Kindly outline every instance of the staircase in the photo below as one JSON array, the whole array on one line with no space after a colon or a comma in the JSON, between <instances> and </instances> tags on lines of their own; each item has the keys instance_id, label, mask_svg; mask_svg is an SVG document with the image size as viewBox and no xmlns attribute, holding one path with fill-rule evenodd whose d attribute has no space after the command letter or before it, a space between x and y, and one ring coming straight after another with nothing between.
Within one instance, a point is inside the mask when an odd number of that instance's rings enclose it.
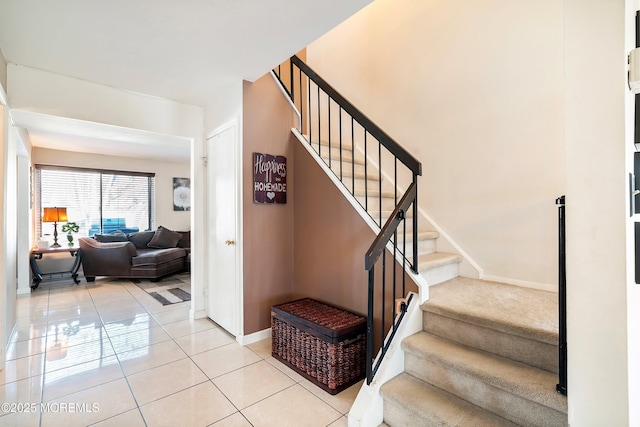
<instances>
[{"instance_id":1,"label":"staircase","mask_svg":"<svg viewBox=\"0 0 640 427\"><path fill-rule=\"evenodd\" d=\"M367 212L379 226L384 225L396 205L395 198L397 194L391 183L386 182L383 177L382 191L379 190L379 177L378 170L370 166L365 174L365 161L361 153L354 153L351 144L343 144L341 151L333 142L330 150L328 141L309 141L309 135L303 135L315 153L320 153L320 157L347 189L353 194L360 205L367 208ZM418 232L418 257L419 272L430 286L458 276L458 267L463 258L458 254L437 251L438 232L424 227L422 220ZM406 239L406 246L401 232L398 237L398 249L406 248L406 255L409 259L412 255L412 222L407 220ZM412 218L413 213L409 210L407 218Z\"/></svg>"},{"instance_id":2,"label":"staircase","mask_svg":"<svg viewBox=\"0 0 640 427\"><path fill-rule=\"evenodd\" d=\"M381 385L370 383L388 348L384 343L393 339L400 316L395 310L386 317L394 322L386 341L383 329L383 348L371 374L369 364L376 356L370 349L373 326L368 324L367 359L368 375L354 419L375 426L380 422L378 388L383 399L384 426L567 426L567 398L555 392L558 381L558 294L473 279L459 277L461 255L437 251L438 233L423 226L426 221L418 221L419 229L413 233L417 176L421 174L421 164L375 125L297 58L293 57L290 63L290 86L282 80L280 66L277 77L299 115L300 128L293 133L321 164L373 228L383 228L365 257L369 278L369 320L373 318L374 270L371 266L391 243L387 241L398 224L396 248L404 254L403 265L417 265L420 277L414 279L428 289L429 300L422 305L422 331L410 336L419 328L420 312L412 302L410 327L403 332L404 371ZM396 171L380 170L382 144L394 157L394 165L401 161L413 175L409 183L398 183ZM402 353L394 350L390 352L390 367L380 384L400 371ZM347 124L350 137L343 142L343 112L349 113ZM337 132L331 125L331 111L336 109L333 120L340 123ZM367 135L374 141L374 150L367 150ZM417 262L413 255L413 236L417 239ZM400 214L384 228L395 209ZM322 117L312 120L308 118L314 111ZM387 304L382 301L382 325ZM391 299L406 296L403 283L401 293ZM363 131L364 136L356 141L353 136ZM354 120L362 126L354 133ZM394 176L392 180L385 179L385 173ZM310 134L301 134L303 126ZM385 294L383 281L381 295Z\"/></svg>"},{"instance_id":3,"label":"staircase","mask_svg":"<svg viewBox=\"0 0 640 427\"><path fill-rule=\"evenodd\" d=\"M509 426L513 425L534 426L567 426L567 399L556 392L558 359L557 294L486 281L458 277L430 288L430 300L422 305L424 330L403 340L402 347L405 352L405 371L382 386L381 391L384 401L384 423L389 426Z\"/></svg>"}]
</instances>

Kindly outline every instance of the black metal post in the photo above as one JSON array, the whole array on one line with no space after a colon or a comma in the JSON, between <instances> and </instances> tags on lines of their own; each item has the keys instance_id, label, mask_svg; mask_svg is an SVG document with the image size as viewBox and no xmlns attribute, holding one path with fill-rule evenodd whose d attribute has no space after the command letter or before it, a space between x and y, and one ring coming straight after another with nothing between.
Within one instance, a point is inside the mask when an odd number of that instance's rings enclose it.
<instances>
[{"instance_id":1,"label":"black metal post","mask_svg":"<svg viewBox=\"0 0 640 427\"><path fill-rule=\"evenodd\" d=\"M555 200L558 207L559 233L559 383L556 387L557 392L563 395L567 396L567 337L566 314L566 254L565 211L565 197L564 195Z\"/></svg>"},{"instance_id":2,"label":"black metal post","mask_svg":"<svg viewBox=\"0 0 640 427\"><path fill-rule=\"evenodd\" d=\"M293 103L295 106L295 101L294 80L294 74L293 63L290 59L289 62L290 82L290 96ZM299 130L302 131L302 129Z\"/></svg>"},{"instance_id":3,"label":"black metal post","mask_svg":"<svg viewBox=\"0 0 640 427\"><path fill-rule=\"evenodd\" d=\"M368 303L366 347L366 369L367 385L371 384L373 376L372 367L373 369L373 334L374 312L374 283L375 279L374 268L372 265L368 273Z\"/></svg>"},{"instance_id":4,"label":"black metal post","mask_svg":"<svg viewBox=\"0 0 640 427\"><path fill-rule=\"evenodd\" d=\"M417 199L418 195L416 190L416 195L413 204L413 231L412 250L413 260L412 271L417 274L419 273L418 258L418 201ZM415 172L413 175L413 183L417 185L417 176L418 176Z\"/></svg>"}]
</instances>

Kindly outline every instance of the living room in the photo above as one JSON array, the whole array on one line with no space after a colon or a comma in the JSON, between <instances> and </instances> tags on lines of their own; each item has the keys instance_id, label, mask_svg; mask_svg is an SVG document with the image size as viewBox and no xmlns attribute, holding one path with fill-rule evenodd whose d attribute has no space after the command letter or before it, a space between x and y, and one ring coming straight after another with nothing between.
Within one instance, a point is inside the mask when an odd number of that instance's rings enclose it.
<instances>
[{"instance_id":1,"label":"living room","mask_svg":"<svg viewBox=\"0 0 640 427\"><path fill-rule=\"evenodd\" d=\"M112 171L134 175L138 173L152 174L153 185L149 197L142 198L142 202L152 201L151 206L144 202L143 211L152 212L153 222L145 212L136 216L127 211L131 205L123 205L117 209L104 209L102 213L96 206L85 206L89 201L95 199L92 194L77 194L73 197L68 196L67 191L87 191L90 187L85 187L71 181L56 188L46 187L52 191L45 195L36 181L35 186L35 195L43 200L34 202L37 208L53 206L66 207L67 221L57 224L58 242L63 247L67 245L67 238L62 228L66 222L73 222L79 226L78 232L71 232L74 246L78 247L78 238L110 233L116 230L111 228L99 229L99 219L86 219L100 212L105 224L112 219L120 219L124 221L117 228L126 232L154 230L160 226L173 230L190 231L190 210L174 206L174 178L182 179L190 177L190 146L185 147L186 159L181 160L176 157L163 159L159 156L160 150L150 149L146 158L139 158L56 150L35 146L32 152L32 159L35 166L35 178L40 177L40 170L54 170L61 174L69 174L75 171L95 175L96 171ZM39 263L43 271L68 271L70 260L69 254L51 255L44 256ZM38 227L41 209L31 211L35 216L36 229L43 230L35 236L45 235L48 239L49 244L53 244L53 223L42 223L42 228ZM28 290L19 288L17 293L21 294ZM58 263L51 263L55 257ZM44 174L43 181L49 176ZM61 184L56 180L53 184ZM61 167L71 169L57 169Z\"/></svg>"}]
</instances>

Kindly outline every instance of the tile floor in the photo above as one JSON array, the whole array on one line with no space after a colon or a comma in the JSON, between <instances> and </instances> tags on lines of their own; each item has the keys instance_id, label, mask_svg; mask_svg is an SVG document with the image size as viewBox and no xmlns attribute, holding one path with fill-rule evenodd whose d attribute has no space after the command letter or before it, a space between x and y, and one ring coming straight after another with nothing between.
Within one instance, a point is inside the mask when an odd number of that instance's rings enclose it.
<instances>
[{"instance_id":1,"label":"tile floor","mask_svg":"<svg viewBox=\"0 0 640 427\"><path fill-rule=\"evenodd\" d=\"M29 295L19 297L17 302L18 322L18 337L9 354L5 370L0 372L0 403L13 404L13 412L0 411L1 426L179 426L347 426L346 416L360 387L360 383L335 396L331 396L271 357L271 342L267 340L243 347L209 319L189 320L189 302L163 306L131 282L99 279L94 283L77 285L62 283L43 284Z\"/></svg>"}]
</instances>

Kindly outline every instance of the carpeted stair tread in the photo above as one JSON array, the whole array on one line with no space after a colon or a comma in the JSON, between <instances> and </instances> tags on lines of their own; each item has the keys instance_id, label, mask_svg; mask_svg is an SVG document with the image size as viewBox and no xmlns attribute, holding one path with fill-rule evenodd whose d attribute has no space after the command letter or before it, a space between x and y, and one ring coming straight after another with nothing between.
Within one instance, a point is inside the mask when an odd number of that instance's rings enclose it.
<instances>
[{"instance_id":1,"label":"carpeted stair tread","mask_svg":"<svg viewBox=\"0 0 640 427\"><path fill-rule=\"evenodd\" d=\"M406 373L402 373L381 386L381 393L385 401L385 423L392 427L396 425L447 426L457 426L464 427L468 426L483 427L516 426L510 422L478 407L430 385Z\"/></svg>"},{"instance_id":2,"label":"carpeted stair tread","mask_svg":"<svg viewBox=\"0 0 640 427\"><path fill-rule=\"evenodd\" d=\"M423 311L423 331L433 335L441 337L460 344L490 352L494 354L537 367L555 373L559 373L559 352L558 343L551 344L504 332L498 330L459 320L432 312Z\"/></svg>"},{"instance_id":3,"label":"carpeted stair tread","mask_svg":"<svg viewBox=\"0 0 640 427\"><path fill-rule=\"evenodd\" d=\"M372 197L378 198L380 194L379 190L377 186L373 188L367 188L366 194L367 194L369 198L374 198ZM386 190L382 189L382 198L388 198L393 199L394 195L393 190ZM354 196L359 197L364 197L365 193L365 188L356 188Z\"/></svg>"},{"instance_id":4,"label":"carpeted stair tread","mask_svg":"<svg viewBox=\"0 0 640 427\"><path fill-rule=\"evenodd\" d=\"M451 372L457 372L520 397L566 414L567 410L567 401L565 397L557 393L555 389L558 379L553 373L483 351L455 343L451 341L434 336L425 332L420 332L403 340L402 349L421 359L435 361Z\"/></svg>"},{"instance_id":5,"label":"carpeted stair tread","mask_svg":"<svg viewBox=\"0 0 640 427\"><path fill-rule=\"evenodd\" d=\"M352 146L351 142L343 141L341 145L338 137L329 141L328 139L322 138L320 145L328 147L330 142L332 149L335 147L339 148L340 146L344 150L352 151ZM310 143L315 147L317 147L318 143L317 135L313 135L313 139ZM308 134L303 134L304 137L308 142L310 139Z\"/></svg>"},{"instance_id":6,"label":"carpeted stair tread","mask_svg":"<svg viewBox=\"0 0 640 427\"><path fill-rule=\"evenodd\" d=\"M436 239L439 237L439 233L436 231L423 230L425 231L418 231L418 240L431 240ZM412 240L412 234L408 233L407 234L407 246ZM402 243L402 233L398 232L398 241L401 245Z\"/></svg>"},{"instance_id":7,"label":"carpeted stair tread","mask_svg":"<svg viewBox=\"0 0 640 427\"><path fill-rule=\"evenodd\" d=\"M503 332L551 344L557 344L558 336L558 309L557 294L553 292L543 291L494 282L480 280L461 277L457 277L440 284L430 287L429 301L423 304L422 309L427 312L431 312L463 321L479 325Z\"/></svg>"},{"instance_id":8,"label":"carpeted stair tread","mask_svg":"<svg viewBox=\"0 0 640 427\"><path fill-rule=\"evenodd\" d=\"M419 270L423 271L440 267L451 264L458 263L462 260L462 257L458 254L442 252L436 252L428 254L420 255L418 261Z\"/></svg>"},{"instance_id":9,"label":"carpeted stair tread","mask_svg":"<svg viewBox=\"0 0 640 427\"><path fill-rule=\"evenodd\" d=\"M332 160L330 167L337 177L340 177L340 170L342 165L342 174L343 180L347 184L351 184L352 178L359 179L363 180L366 176L371 181L375 180L377 182L379 178L377 171L372 171L371 168L368 169L366 175L365 175L364 170L364 165L358 164L353 165L350 161L348 162L343 159L342 163L338 160Z\"/></svg>"}]
</instances>

